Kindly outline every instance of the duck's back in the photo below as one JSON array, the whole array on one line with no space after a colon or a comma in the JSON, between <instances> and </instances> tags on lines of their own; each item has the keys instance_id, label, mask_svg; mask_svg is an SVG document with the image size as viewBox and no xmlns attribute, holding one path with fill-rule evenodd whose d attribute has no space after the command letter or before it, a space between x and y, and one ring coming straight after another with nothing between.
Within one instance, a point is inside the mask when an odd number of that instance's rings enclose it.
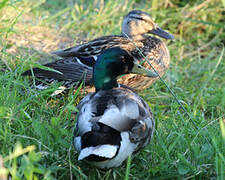
<instances>
[{"instance_id":1,"label":"duck's back","mask_svg":"<svg viewBox=\"0 0 225 180\"><path fill-rule=\"evenodd\" d=\"M161 77L163 76L168 68L170 63L170 56L169 51L167 47L164 42L157 38L150 36L145 35L142 40L135 40L129 39L123 36L105 36L94 40L82 45L60 51L54 53L62 57L68 57L77 56L85 58L81 61L84 65L88 62L84 59L92 57L94 60L98 59L94 56L97 56L103 52L106 49L117 46L127 51L139 62L148 69L152 69L152 65ZM157 77L153 78L145 77L140 75L134 74L129 74L119 79L119 83L124 84L130 87L135 90L142 90L150 86L154 82L159 78Z\"/></svg>"},{"instance_id":2,"label":"duck's back","mask_svg":"<svg viewBox=\"0 0 225 180\"><path fill-rule=\"evenodd\" d=\"M143 63L143 66L152 69L149 63L155 68L161 77L164 74L168 67L169 66L170 58L168 50L165 44L160 40L154 37L150 36L146 36L141 40L132 40L127 38L123 36L115 36L105 36L77 46L70 48L53 52L53 53L62 58L52 63L44 64L48 67L60 72L62 73L36 68L27 71L22 74L25 75L32 75L32 73L38 78L50 83L56 80L57 81L64 82L63 86L64 85L68 88L73 85L79 83L84 77L87 85L92 85L92 69L96 61L98 56L105 50L112 47L120 47L125 50L133 56L136 60L140 62L144 61L144 56L147 58L148 62L147 61ZM153 78L145 77L138 75L131 74L120 78L119 82L128 86L136 90L141 90L151 85L158 78ZM40 84L43 85L42 81Z\"/></svg>"},{"instance_id":3,"label":"duck's back","mask_svg":"<svg viewBox=\"0 0 225 180\"><path fill-rule=\"evenodd\" d=\"M75 133L74 144L76 149L79 153L79 160L85 159L93 163L100 168L106 168L119 166L128 156L144 147L149 143L153 135L154 129L154 119L150 109L146 102L145 102L135 93L129 89L123 88L114 88L114 89L103 91L103 90L87 95L80 103L78 107L79 113Z\"/></svg>"},{"instance_id":4,"label":"duck's back","mask_svg":"<svg viewBox=\"0 0 225 180\"><path fill-rule=\"evenodd\" d=\"M78 119L77 124L77 128L79 131L79 135L82 135L88 131L92 131L95 125L99 122L108 126L120 132L125 131L130 131L135 124L139 121L142 121L148 125L151 130L154 123L153 116L151 111L149 107L143 99L135 93L129 89L125 88L115 88L110 90L105 91L101 90L95 93L89 94L83 99L78 107L79 111Z\"/></svg>"}]
</instances>

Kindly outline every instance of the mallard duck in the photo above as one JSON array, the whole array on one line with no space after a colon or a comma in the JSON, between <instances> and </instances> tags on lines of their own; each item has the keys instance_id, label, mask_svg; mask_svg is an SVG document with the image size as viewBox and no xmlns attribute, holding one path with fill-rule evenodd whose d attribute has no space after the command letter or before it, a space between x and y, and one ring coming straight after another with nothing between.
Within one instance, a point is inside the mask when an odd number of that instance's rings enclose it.
<instances>
[{"instance_id":1,"label":"mallard duck","mask_svg":"<svg viewBox=\"0 0 225 180\"><path fill-rule=\"evenodd\" d=\"M167 39L173 39L173 36L163 30L156 24L155 24L150 15L145 12L137 10L133 10L124 17L122 25L122 34L118 35L104 36L83 44L66 49L53 52L52 53L62 58L61 59L44 65L62 73L45 70L37 68L33 68L34 76L46 82L40 81L36 81L36 87L39 89L44 89L51 83L56 81L62 81L64 86L68 88L77 85L84 77L85 81L85 85L93 86L92 77L92 70L97 58L105 49L113 47L119 47L129 52L137 61L142 62L144 67L151 69L149 63L144 61L143 55L145 56L161 76L164 74L168 67L170 62L170 57L168 49L164 42L157 38L149 35L152 34ZM119 82L132 88L135 90L141 90L152 84L158 77L145 77L138 75L131 74L131 75L120 78ZM32 71L28 70L22 74L25 75L32 75Z\"/></svg>"},{"instance_id":2,"label":"mallard duck","mask_svg":"<svg viewBox=\"0 0 225 180\"><path fill-rule=\"evenodd\" d=\"M124 50L118 47L106 49L98 58L94 66L93 75L93 82L97 92L90 93L82 99L78 106L79 113L77 117L77 121L75 131L74 145L79 154L78 160L86 160L90 163L100 168L108 168L120 166L124 160L128 159L128 156L146 146L151 140L154 130L154 120L153 115L147 103L131 89L125 86L121 87L117 82L116 77L123 74L133 73L152 76L152 72L138 65L130 55Z\"/></svg>"}]
</instances>

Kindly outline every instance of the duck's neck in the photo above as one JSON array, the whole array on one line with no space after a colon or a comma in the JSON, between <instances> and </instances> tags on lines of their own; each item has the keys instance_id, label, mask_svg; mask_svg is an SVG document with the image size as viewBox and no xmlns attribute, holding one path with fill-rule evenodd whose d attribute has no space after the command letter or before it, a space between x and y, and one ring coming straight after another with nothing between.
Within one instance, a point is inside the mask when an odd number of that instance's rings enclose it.
<instances>
[{"instance_id":1,"label":"duck's neck","mask_svg":"<svg viewBox=\"0 0 225 180\"><path fill-rule=\"evenodd\" d=\"M96 91L101 90L99 89L106 90L111 89L115 87L118 87L117 78L119 75L123 74L125 68L125 64L120 60L117 58L111 58L114 57L116 52L110 53L112 52L108 52L108 53L103 54L95 64L94 68L93 69L93 80Z\"/></svg>"},{"instance_id":2,"label":"duck's neck","mask_svg":"<svg viewBox=\"0 0 225 180\"><path fill-rule=\"evenodd\" d=\"M144 39L145 39L145 35L143 34L130 35L128 34L122 33L122 37L123 36L130 39L130 40L135 41L140 41Z\"/></svg>"},{"instance_id":3,"label":"duck's neck","mask_svg":"<svg viewBox=\"0 0 225 180\"><path fill-rule=\"evenodd\" d=\"M110 48L106 50L100 55L98 57L93 69L93 78L94 86L96 87L96 91L101 90L108 90L118 86L117 79L118 76L129 73L135 64L133 63L134 59L124 50L118 47L113 47L115 48Z\"/></svg>"},{"instance_id":4,"label":"duck's neck","mask_svg":"<svg viewBox=\"0 0 225 180\"><path fill-rule=\"evenodd\" d=\"M96 91L101 90L108 90L114 88L114 87L118 87L118 85L116 77L113 77L107 69L103 68L96 68L94 72L93 77L94 85L96 89Z\"/></svg>"}]
</instances>

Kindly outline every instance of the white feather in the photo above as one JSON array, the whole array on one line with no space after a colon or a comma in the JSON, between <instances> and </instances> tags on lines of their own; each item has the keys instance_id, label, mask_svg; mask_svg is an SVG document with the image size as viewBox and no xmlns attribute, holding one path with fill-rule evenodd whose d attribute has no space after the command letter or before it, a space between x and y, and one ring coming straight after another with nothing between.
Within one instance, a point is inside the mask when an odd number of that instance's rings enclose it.
<instances>
[{"instance_id":1,"label":"white feather","mask_svg":"<svg viewBox=\"0 0 225 180\"><path fill-rule=\"evenodd\" d=\"M122 114L121 113L118 108L114 105L112 105L107 109L106 109L103 115L99 121L99 122L103 122L102 123L111 127L119 131L121 131L128 128L126 128L127 126L127 118Z\"/></svg>"},{"instance_id":2,"label":"white feather","mask_svg":"<svg viewBox=\"0 0 225 180\"><path fill-rule=\"evenodd\" d=\"M97 60L97 56L91 56L93 57L96 62Z\"/></svg>"},{"instance_id":3,"label":"white feather","mask_svg":"<svg viewBox=\"0 0 225 180\"><path fill-rule=\"evenodd\" d=\"M123 131L128 130L128 129L130 126L130 124L133 119L137 119L139 116L139 112L138 105L134 102L130 100L124 100L122 106L121 110L119 110L117 106L113 105L107 108L103 115L99 121L119 131Z\"/></svg>"},{"instance_id":4,"label":"white feather","mask_svg":"<svg viewBox=\"0 0 225 180\"><path fill-rule=\"evenodd\" d=\"M137 148L137 144L131 143L129 137L129 133L127 132L122 132L121 134L122 142L121 140L121 145L118 153L114 159L113 157L113 159L100 162L94 162L93 164L97 166L97 167L104 168L117 167L121 165L123 161L127 159L135 150Z\"/></svg>"},{"instance_id":5,"label":"white feather","mask_svg":"<svg viewBox=\"0 0 225 180\"><path fill-rule=\"evenodd\" d=\"M37 85L34 87L40 90L43 90L48 88L48 86L47 85L39 84L40 85Z\"/></svg>"},{"instance_id":6,"label":"white feather","mask_svg":"<svg viewBox=\"0 0 225 180\"><path fill-rule=\"evenodd\" d=\"M80 103L80 107L77 108L79 109L81 107L80 111L78 115L78 119L77 126L79 130L79 135L81 135L81 136L85 133L89 131L91 131L92 123L89 121L92 117L92 108L91 103L88 103L90 99L92 93L89 94L83 98L81 102Z\"/></svg>"},{"instance_id":7,"label":"white feather","mask_svg":"<svg viewBox=\"0 0 225 180\"><path fill-rule=\"evenodd\" d=\"M81 151L81 137L79 136L77 137L75 137L74 140L74 145L75 149L79 152Z\"/></svg>"},{"instance_id":8,"label":"white feather","mask_svg":"<svg viewBox=\"0 0 225 180\"><path fill-rule=\"evenodd\" d=\"M81 160L89 156L90 155L94 155L107 158L113 158L115 155L117 151L118 147L119 146L111 145L98 145L100 146L93 147L89 147L82 149L79 155L78 160Z\"/></svg>"},{"instance_id":9,"label":"white feather","mask_svg":"<svg viewBox=\"0 0 225 180\"><path fill-rule=\"evenodd\" d=\"M51 95L52 97L57 95L63 92L66 88L65 86L60 86L57 91L56 89Z\"/></svg>"},{"instance_id":10,"label":"white feather","mask_svg":"<svg viewBox=\"0 0 225 180\"><path fill-rule=\"evenodd\" d=\"M75 57L76 61L82 65L83 66L89 69L92 69L92 67L90 67L82 63L79 59L80 58Z\"/></svg>"},{"instance_id":11,"label":"white feather","mask_svg":"<svg viewBox=\"0 0 225 180\"><path fill-rule=\"evenodd\" d=\"M88 121L92 118L92 109L91 104L88 104L88 103L82 107L81 110L81 111L78 116L78 125L79 133L81 136L85 133L92 130L92 122Z\"/></svg>"},{"instance_id":12,"label":"white feather","mask_svg":"<svg viewBox=\"0 0 225 180\"><path fill-rule=\"evenodd\" d=\"M121 110L121 114L122 114L127 117L131 119L137 119L139 116L139 109L137 104L133 101L129 99L125 99L124 101L123 99L123 104Z\"/></svg>"}]
</instances>

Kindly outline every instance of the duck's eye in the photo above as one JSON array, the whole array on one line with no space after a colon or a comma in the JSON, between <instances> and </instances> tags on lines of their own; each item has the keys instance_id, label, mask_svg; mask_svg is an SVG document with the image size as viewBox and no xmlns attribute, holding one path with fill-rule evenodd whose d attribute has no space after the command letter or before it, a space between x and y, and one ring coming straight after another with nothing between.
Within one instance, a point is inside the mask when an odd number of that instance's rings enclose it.
<instances>
[{"instance_id":1,"label":"duck's eye","mask_svg":"<svg viewBox=\"0 0 225 180\"><path fill-rule=\"evenodd\" d=\"M126 56L121 56L121 60L122 62L126 62L125 57Z\"/></svg>"},{"instance_id":2,"label":"duck's eye","mask_svg":"<svg viewBox=\"0 0 225 180\"><path fill-rule=\"evenodd\" d=\"M136 15L138 16L134 15L136 16L131 16L131 18L138 20L145 20L142 16Z\"/></svg>"}]
</instances>

